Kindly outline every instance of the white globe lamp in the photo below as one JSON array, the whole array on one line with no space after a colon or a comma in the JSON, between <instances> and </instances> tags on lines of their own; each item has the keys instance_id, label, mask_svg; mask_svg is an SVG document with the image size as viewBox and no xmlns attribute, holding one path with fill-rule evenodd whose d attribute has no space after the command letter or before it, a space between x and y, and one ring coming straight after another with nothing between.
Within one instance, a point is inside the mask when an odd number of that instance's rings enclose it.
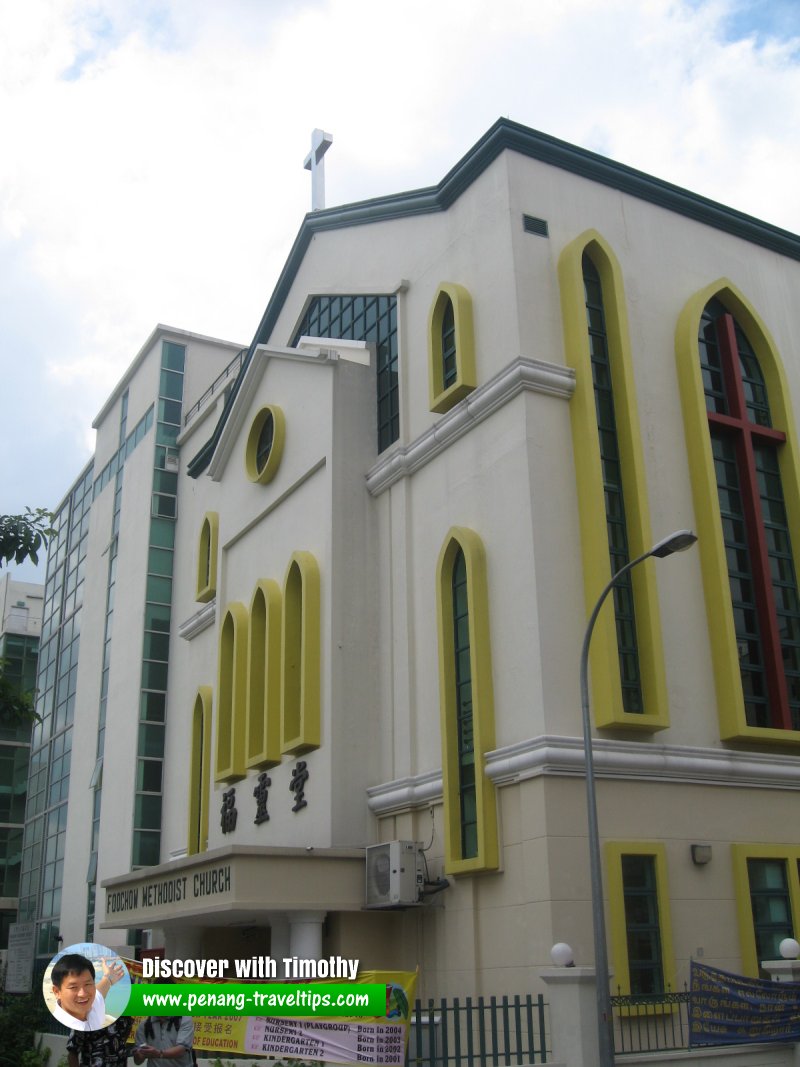
<instances>
[{"instance_id":1,"label":"white globe lamp","mask_svg":"<svg viewBox=\"0 0 800 1067\"><path fill-rule=\"evenodd\" d=\"M796 960L800 955L800 942L793 938L784 938L779 945L779 951L782 958L790 960Z\"/></svg>"},{"instance_id":2,"label":"white globe lamp","mask_svg":"<svg viewBox=\"0 0 800 1067\"><path fill-rule=\"evenodd\" d=\"M567 967L574 966L574 954L572 948L566 943L560 942L553 945L550 952L552 961L556 966Z\"/></svg>"}]
</instances>

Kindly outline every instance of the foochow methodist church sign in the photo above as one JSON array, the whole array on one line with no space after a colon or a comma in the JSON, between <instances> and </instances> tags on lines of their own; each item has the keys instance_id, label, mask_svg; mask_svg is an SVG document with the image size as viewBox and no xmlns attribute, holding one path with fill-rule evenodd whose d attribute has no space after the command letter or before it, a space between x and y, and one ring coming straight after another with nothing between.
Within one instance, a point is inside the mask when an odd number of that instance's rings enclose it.
<instances>
[{"instance_id":1,"label":"foochow methodist church sign","mask_svg":"<svg viewBox=\"0 0 800 1067\"><path fill-rule=\"evenodd\" d=\"M190 873L156 877L150 876L137 884L119 888L106 887L106 926L127 926L135 921L158 918L169 918L175 906L185 910L187 906L199 905L203 911L211 903L230 899L232 888L232 864L228 862Z\"/></svg>"},{"instance_id":2,"label":"foochow methodist church sign","mask_svg":"<svg viewBox=\"0 0 800 1067\"><path fill-rule=\"evenodd\" d=\"M106 888L106 917L110 920L124 915L126 920L135 912L152 910L170 905L203 902L207 903L209 898L219 898L230 894L232 886L232 868L230 862L191 874L145 881L140 885L118 890Z\"/></svg>"},{"instance_id":3,"label":"foochow methodist church sign","mask_svg":"<svg viewBox=\"0 0 800 1067\"><path fill-rule=\"evenodd\" d=\"M193 918L200 924L208 913L235 911L240 918L252 914L254 918L266 911L294 912L303 910L358 911L363 907L364 891L363 885L364 853L359 849L262 848L250 846L224 847L105 880L105 917L100 926L105 929L168 926L171 921Z\"/></svg>"}]
</instances>

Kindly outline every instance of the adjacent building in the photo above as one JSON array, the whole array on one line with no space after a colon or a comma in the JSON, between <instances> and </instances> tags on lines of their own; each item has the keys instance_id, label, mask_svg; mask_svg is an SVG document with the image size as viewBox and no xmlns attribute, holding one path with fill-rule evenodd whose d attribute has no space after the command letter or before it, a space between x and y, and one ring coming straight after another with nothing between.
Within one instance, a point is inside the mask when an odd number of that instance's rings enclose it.
<instances>
[{"instance_id":1,"label":"adjacent building","mask_svg":"<svg viewBox=\"0 0 800 1067\"><path fill-rule=\"evenodd\" d=\"M7 949L9 927L16 919L18 899L31 728L31 723L6 723L0 726L0 954ZM20 692L33 694L36 684L36 669L42 617L43 587L37 583L14 580L7 571L0 579L0 661L4 675Z\"/></svg>"},{"instance_id":2,"label":"adjacent building","mask_svg":"<svg viewBox=\"0 0 800 1067\"><path fill-rule=\"evenodd\" d=\"M158 325L96 418L96 452L55 510L55 535L49 545L37 687L38 722L33 730L20 893L19 921L36 921L36 958L42 968L61 944L91 940L95 928L98 878L155 861L159 858L158 817L163 749L158 731L163 732L171 590L177 524L178 434L202 396L212 410L238 368L239 346ZM149 789L150 802L140 801L140 786Z\"/></svg>"},{"instance_id":3,"label":"adjacent building","mask_svg":"<svg viewBox=\"0 0 800 1067\"><path fill-rule=\"evenodd\" d=\"M685 979L691 957L752 975L784 936L800 930L800 844L794 820L800 783L800 616L795 559L800 546L800 478L794 413L800 393L797 351L800 238L586 151L501 119L436 187L308 215L248 348L159 327L97 418L97 455L66 498L48 578L39 688L44 723L35 735L21 897L47 956L56 937L163 946L169 955L350 956L368 967L420 968L423 996L522 992L535 987L554 941L570 941L580 962L591 962L591 922L578 667L585 620L611 573L675 529L695 528L700 542L687 556L641 564L601 614L591 653L591 692L614 987L654 993Z\"/></svg>"}]
</instances>

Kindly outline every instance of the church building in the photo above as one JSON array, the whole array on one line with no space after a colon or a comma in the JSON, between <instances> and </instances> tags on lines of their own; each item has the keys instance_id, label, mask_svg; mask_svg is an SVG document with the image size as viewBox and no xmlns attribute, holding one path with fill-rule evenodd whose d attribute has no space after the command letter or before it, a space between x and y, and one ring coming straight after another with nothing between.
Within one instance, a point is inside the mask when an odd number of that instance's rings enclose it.
<instances>
[{"instance_id":1,"label":"church building","mask_svg":"<svg viewBox=\"0 0 800 1067\"><path fill-rule=\"evenodd\" d=\"M507 120L499 120L436 186L307 214L249 346L158 327L98 416L96 457L67 496L48 572L40 658L40 723L33 744L19 918L37 921L39 956L52 955L54 937L164 948L168 957L347 957L367 968L419 969L422 997L536 992L554 942L569 941L579 964L594 962L578 659L588 616L611 575L675 530L694 529L699 541L688 553L637 565L601 611L591 646L589 693L613 991L652 993L683 985L691 958L753 976L782 938L800 933L800 843L795 816L800 785L800 470L798 452L800 238L668 183Z\"/></svg>"}]
</instances>

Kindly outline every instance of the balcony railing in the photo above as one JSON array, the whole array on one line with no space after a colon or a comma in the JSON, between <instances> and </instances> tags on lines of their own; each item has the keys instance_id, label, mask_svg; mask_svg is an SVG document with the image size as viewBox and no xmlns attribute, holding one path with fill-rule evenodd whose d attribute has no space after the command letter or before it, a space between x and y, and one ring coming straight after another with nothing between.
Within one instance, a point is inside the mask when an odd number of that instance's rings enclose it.
<instances>
[{"instance_id":1,"label":"balcony railing","mask_svg":"<svg viewBox=\"0 0 800 1067\"><path fill-rule=\"evenodd\" d=\"M682 992L670 992L654 995L622 995L612 996L611 1001L614 1012L614 1034L615 1050L617 1054L687 1049L689 1041L689 1031L688 1015L690 994L686 986Z\"/></svg>"},{"instance_id":2,"label":"balcony railing","mask_svg":"<svg viewBox=\"0 0 800 1067\"><path fill-rule=\"evenodd\" d=\"M194 405L184 413L184 427L186 427L216 393L232 378L239 372L248 349L242 349L217 377Z\"/></svg>"}]
</instances>

